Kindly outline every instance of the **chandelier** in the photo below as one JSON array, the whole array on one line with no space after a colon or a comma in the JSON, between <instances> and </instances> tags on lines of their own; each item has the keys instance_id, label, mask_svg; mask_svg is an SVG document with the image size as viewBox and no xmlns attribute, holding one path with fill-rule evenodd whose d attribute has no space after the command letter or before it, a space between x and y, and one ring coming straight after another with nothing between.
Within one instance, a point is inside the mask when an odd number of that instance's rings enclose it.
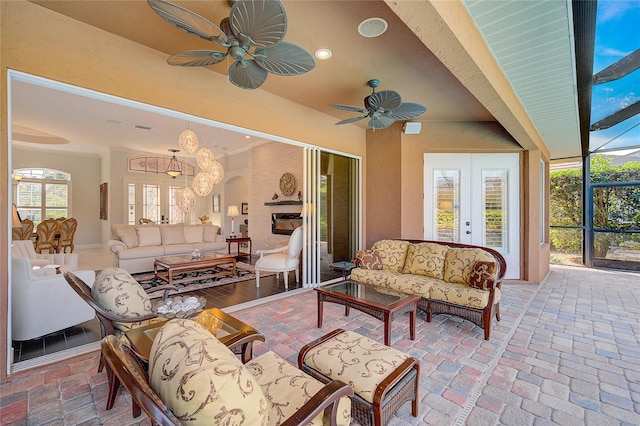
<instances>
[{"instance_id":1,"label":"chandelier","mask_svg":"<svg viewBox=\"0 0 640 426\"><path fill-rule=\"evenodd\" d=\"M205 171L200 171L195 175L192 185L193 189L197 195L203 197L208 195L212 190L214 185L213 180L209 173Z\"/></svg>"},{"instance_id":2,"label":"chandelier","mask_svg":"<svg viewBox=\"0 0 640 426\"><path fill-rule=\"evenodd\" d=\"M184 187L176 192L175 201L178 208L183 212L187 212L193 209L196 201L195 194L193 190L187 186Z\"/></svg>"},{"instance_id":3,"label":"chandelier","mask_svg":"<svg viewBox=\"0 0 640 426\"><path fill-rule=\"evenodd\" d=\"M211 165L207 171L212 178L213 182L213 185L220 183L223 180L224 176L224 170L220 162L214 159L211 164Z\"/></svg>"},{"instance_id":4,"label":"chandelier","mask_svg":"<svg viewBox=\"0 0 640 426\"><path fill-rule=\"evenodd\" d=\"M173 154L166 169L165 173L170 176L174 179L182 174L182 170L181 170L179 162L176 157L175 153L180 152L180 150L174 149L167 150Z\"/></svg>"},{"instance_id":5,"label":"chandelier","mask_svg":"<svg viewBox=\"0 0 640 426\"><path fill-rule=\"evenodd\" d=\"M215 158L214 153L209 149L203 146L198 152L196 158L198 166L204 171L208 169L211 165Z\"/></svg>"},{"instance_id":6,"label":"chandelier","mask_svg":"<svg viewBox=\"0 0 640 426\"><path fill-rule=\"evenodd\" d=\"M181 149L189 155L194 152L198 147L198 138L196 134L188 128L180 134L178 142Z\"/></svg>"}]
</instances>

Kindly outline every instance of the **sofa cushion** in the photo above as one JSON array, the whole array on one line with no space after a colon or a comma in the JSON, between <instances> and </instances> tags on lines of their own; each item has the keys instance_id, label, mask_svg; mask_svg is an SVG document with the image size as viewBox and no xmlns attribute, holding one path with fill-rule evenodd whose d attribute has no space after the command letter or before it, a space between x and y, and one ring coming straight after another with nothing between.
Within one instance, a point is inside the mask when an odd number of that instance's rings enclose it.
<instances>
[{"instance_id":1,"label":"sofa cushion","mask_svg":"<svg viewBox=\"0 0 640 426\"><path fill-rule=\"evenodd\" d=\"M203 242L214 242L217 240L218 236L219 227L217 225L207 224L203 226Z\"/></svg>"},{"instance_id":2,"label":"sofa cushion","mask_svg":"<svg viewBox=\"0 0 640 426\"><path fill-rule=\"evenodd\" d=\"M187 242L185 238L183 229L183 225L167 225L159 227L161 236L162 245L184 244Z\"/></svg>"},{"instance_id":3,"label":"sofa cushion","mask_svg":"<svg viewBox=\"0 0 640 426\"><path fill-rule=\"evenodd\" d=\"M497 264L494 262L480 261L476 261L473 266L470 276L469 285L476 288L487 290L493 287L493 283L497 276Z\"/></svg>"},{"instance_id":4,"label":"sofa cushion","mask_svg":"<svg viewBox=\"0 0 640 426\"><path fill-rule=\"evenodd\" d=\"M156 226L143 225L136 227L136 230L138 238L138 246L142 247L149 246L160 246L162 243L161 237L160 228Z\"/></svg>"},{"instance_id":5,"label":"sofa cushion","mask_svg":"<svg viewBox=\"0 0 640 426\"><path fill-rule=\"evenodd\" d=\"M480 248L457 248L451 247L447 252L445 259L445 266L443 279L447 282L452 283L469 284L471 272L476 261L483 261L496 262L492 254Z\"/></svg>"},{"instance_id":6,"label":"sofa cushion","mask_svg":"<svg viewBox=\"0 0 640 426\"><path fill-rule=\"evenodd\" d=\"M418 244L409 244L407 252L407 257L402 272L406 274L422 275L443 280L445 258L449 247L445 245L434 243L420 243Z\"/></svg>"},{"instance_id":7,"label":"sofa cushion","mask_svg":"<svg viewBox=\"0 0 640 426\"><path fill-rule=\"evenodd\" d=\"M199 243L203 242L204 230L202 225L184 225L183 229L184 237L187 243Z\"/></svg>"},{"instance_id":8,"label":"sofa cushion","mask_svg":"<svg viewBox=\"0 0 640 426\"><path fill-rule=\"evenodd\" d=\"M161 328L154 340L150 354L149 365L149 379L151 387L184 425L206 424L215 425L235 424L256 425L267 425L268 404L265 396L251 373L229 349L202 326L192 320L174 319Z\"/></svg>"},{"instance_id":9,"label":"sofa cushion","mask_svg":"<svg viewBox=\"0 0 640 426\"><path fill-rule=\"evenodd\" d=\"M359 261L359 268L373 270L382 270L383 267L379 253L375 250L356 250L356 257Z\"/></svg>"},{"instance_id":10,"label":"sofa cushion","mask_svg":"<svg viewBox=\"0 0 640 426\"><path fill-rule=\"evenodd\" d=\"M138 246L138 238L136 230L134 226L124 226L116 229L116 233L118 238L129 248L134 248Z\"/></svg>"},{"instance_id":11,"label":"sofa cushion","mask_svg":"<svg viewBox=\"0 0 640 426\"><path fill-rule=\"evenodd\" d=\"M97 274L91 292L94 299L103 309L119 317L129 319L133 319L147 316L152 314L151 304L148 296L140 284L124 269L115 267L110 267L102 270Z\"/></svg>"},{"instance_id":12,"label":"sofa cushion","mask_svg":"<svg viewBox=\"0 0 640 426\"><path fill-rule=\"evenodd\" d=\"M252 374L266 396L268 407L268 425L277 425L281 423L292 415L318 392L324 385L288 362L273 352L269 351L249 361L245 366ZM337 425L350 425L351 415L351 400L347 397L343 397L338 401ZM317 426L328 425L329 419L324 419L323 411L308 424Z\"/></svg>"},{"instance_id":13,"label":"sofa cushion","mask_svg":"<svg viewBox=\"0 0 640 426\"><path fill-rule=\"evenodd\" d=\"M372 249L378 251L382 261L383 269L395 272L401 272L404 266L409 244L407 241L397 240L380 240L373 244Z\"/></svg>"},{"instance_id":14,"label":"sofa cushion","mask_svg":"<svg viewBox=\"0 0 640 426\"><path fill-rule=\"evenodd\" d=\"M430 288L429 297L434 300L438 300L448 302L456 305L479 309L484 309L487 305L489 300L490 292L486 290L483 290L471 287L466 284L450 283L443 283ZM494 304L499 303L501 296L500 289L496 288L494 295Z\"/></svg>"}]
</instances>

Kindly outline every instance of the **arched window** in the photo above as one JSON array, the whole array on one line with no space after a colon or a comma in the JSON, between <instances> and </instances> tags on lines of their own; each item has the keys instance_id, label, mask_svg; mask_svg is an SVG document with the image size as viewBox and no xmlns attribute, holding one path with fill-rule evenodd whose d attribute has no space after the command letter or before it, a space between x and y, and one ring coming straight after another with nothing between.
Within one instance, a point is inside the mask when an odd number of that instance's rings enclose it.
<instances>
[{"instance_id":1,"label":"arched window","mask_svg":"<svg viewBox=\"0 0 640 426\"><path fill-rule=\"evenodd\" d=\"M17 169L13 171L15 186L15 202L22 219L28 218L32 220L36 226L43 220L48 218L71 217L70 203L71 195L71 174L51 169L30 169Z\"/></svg>"}]
</instances>

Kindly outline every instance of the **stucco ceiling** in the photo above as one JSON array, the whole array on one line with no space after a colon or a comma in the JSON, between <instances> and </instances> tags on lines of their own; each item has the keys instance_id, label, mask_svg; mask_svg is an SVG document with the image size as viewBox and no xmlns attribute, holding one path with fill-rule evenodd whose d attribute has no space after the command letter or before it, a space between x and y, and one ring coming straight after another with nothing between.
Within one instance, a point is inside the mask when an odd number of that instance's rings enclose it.
<instances>
[{"instance_id":1,"label":"stucco ceiling","mask_svg":"<svg viewBox=\"0 0 640 426\"><path fill-rule=\"evenodd\" d=\"M328 107L332 103L360 106L370 91L365 82L373 78L381 79L380 90L388 89L398 91L406 102L416 102L427 106L428 112L413 121L498 121L524 148L534 148L536 144L543 143L553 159L580 155L580 147L573 67L570 7L568 2L527 2L515 1L473 2L441 2L433 5L415 1L285 1L289 24L286 39L301 45L312 53L319 48L330 48L334 55L327 61L316 60L317 68L306 74L293 77L270 76L260 89L342 120L355 114ZM123 106L99 106L78 95L68 94L67 107L47 116L47 108L57 105L55 90L22 83L13 86L13 123L51 133L77 144L77 151L95 152L95 146L106 147L121 144L142 150L153 151L158 138L146 142L132 123L161 128L174 141L176 132L184 126L184 120L176 119L175 124L156 113L127 111L126 115L115 111ZM47 0L33 2L54 11L169 55L185 50L218 48L216 44L189 35L171 26L152 11L145 1L63 1ZM229 4L225 1L175 1L180 5L217 23L229 13ZM370 17L381 17L389 23L388 31L376 38L364 38L356 31L359 23ZM472 49L480 41L501 72L511 87L498 88L497 79L473 57L484 52ZM462 23L473 18L479 29L467 29L468 41L452 21L433 14L443 7L459 7L449 12L457 14ZM96 130L82 124L97 121L109 123L105 130L122 132L122 137L99 141L100 137L88 137L85 132ZM544 25L545 21L521 18L543 12L542 6L532 9L532 3L554 3L554 8L547 5L546 12L554 26L554 32ZM226 74L227 62L208 67L211 71ZM508 97L520 102L525 114L519 114ZM554 53L545 56L543 45L556 46ZM476 66L482 74L464 76ZM127 116L127 125L112 123ZM366 127L366 119L351 125ZM554 66L562 71L549 76ZM429 31L435 36L424 39ZM125 131L138 136L125 136ZM133 62L137 58L122 58ZM445 33L452 36L438 38Z\"/></svg>"}]
</instances>

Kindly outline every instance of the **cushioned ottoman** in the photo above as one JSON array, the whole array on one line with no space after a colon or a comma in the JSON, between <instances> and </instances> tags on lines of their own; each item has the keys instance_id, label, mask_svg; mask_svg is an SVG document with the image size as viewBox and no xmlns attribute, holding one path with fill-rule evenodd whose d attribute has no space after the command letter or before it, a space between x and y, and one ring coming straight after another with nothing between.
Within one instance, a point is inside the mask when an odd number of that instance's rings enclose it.
<instances>
[{"instance_id":1,"label":"cushioned ottoman","mask_svg":"<svg viewBox=\"0 0 640 426\"><path fill-rule=\"evenodd\" d=\"M354 332L338 329L304 346L299 353L298 358L299 368L312 376L325 383L335 380L340 380L350 385L356 394L352 397L352 416L360 425L384 425L405 401L412 401L412 416L418 417L418 396L419 362L413 357Z\"/></svg>"}]
</instances>

